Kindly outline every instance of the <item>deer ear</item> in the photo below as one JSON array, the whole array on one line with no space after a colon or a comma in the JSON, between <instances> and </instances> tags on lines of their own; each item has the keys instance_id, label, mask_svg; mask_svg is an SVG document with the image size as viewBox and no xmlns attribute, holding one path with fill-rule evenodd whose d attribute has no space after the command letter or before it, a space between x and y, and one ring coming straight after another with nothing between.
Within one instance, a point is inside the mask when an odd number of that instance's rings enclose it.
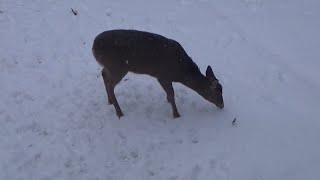
<instances>
[{"instance_id":1,"label":"deer ear","mask_svg":"<svg viewBox=\"0 0 320 180\"><path fill-rule=\"evenodd\" d=\"M208 66L206 72L206 77L210 79L211 80L216 80L216 78L212 70L211 66Z\"/></svg>"}]
</instances>

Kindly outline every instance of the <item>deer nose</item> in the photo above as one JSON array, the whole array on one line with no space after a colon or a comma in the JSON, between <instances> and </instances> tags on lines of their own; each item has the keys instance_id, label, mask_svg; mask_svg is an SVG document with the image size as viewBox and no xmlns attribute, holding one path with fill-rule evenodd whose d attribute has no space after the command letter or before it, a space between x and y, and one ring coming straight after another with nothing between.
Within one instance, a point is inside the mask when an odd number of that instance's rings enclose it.
<instances>
[{"instance_id":1,"label":"deer nose","mask_svg":"<svg viewBox=\"0 0 320 180\"><path fill-rule=\"evenodd\" d=\"M224 109L224 103L222 103L217 106L222 109L223 107Z\"/></svg>"}]
</instances>

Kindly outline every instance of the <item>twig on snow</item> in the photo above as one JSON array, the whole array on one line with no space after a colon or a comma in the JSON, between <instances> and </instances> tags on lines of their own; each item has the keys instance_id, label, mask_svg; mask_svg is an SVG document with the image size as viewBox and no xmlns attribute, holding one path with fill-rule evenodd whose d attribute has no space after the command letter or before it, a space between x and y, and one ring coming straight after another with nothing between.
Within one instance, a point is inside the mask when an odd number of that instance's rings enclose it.
<instances>
[{"instance_id":1,"label":"twig on snow","mask_svg":"<svg viewBox=\"0 0 320 180\"><path fill-rule=\"evenodd\" d=\"M75 16L78 15L78 12L72 8L71 9L72 12Z\"/></svg>"},{"instance_id":2,"label":"twig on snow","mask_svg":"<svg viewBox=\"0 0 320 180\"><path fill-rule=\"evenodd\" d=\"M237 118L234 118L233 122L232 120L232 126L235 126L233 127L237 126L236 122Z\"/></svg>"}]
</instances>

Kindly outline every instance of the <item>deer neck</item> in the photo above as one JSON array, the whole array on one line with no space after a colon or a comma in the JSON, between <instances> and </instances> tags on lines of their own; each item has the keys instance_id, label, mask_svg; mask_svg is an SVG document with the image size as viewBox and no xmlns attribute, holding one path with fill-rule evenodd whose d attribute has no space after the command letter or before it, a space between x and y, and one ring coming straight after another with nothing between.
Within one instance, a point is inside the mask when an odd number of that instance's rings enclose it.
<instances>
[{"instance_id":1,"label":"deer neck","mask_svg":"<svg viewBox=\"0 0 320 180\"><path fill-rule=\"evenodd\" d=\"M197 75L193 74L187 75L183 81L182 84L188 87L196 92L201 95L202 95L204 91L204 87L206 87L207 81L205 76L200 73L200 74Z\"/></svg>"}]
</instances>

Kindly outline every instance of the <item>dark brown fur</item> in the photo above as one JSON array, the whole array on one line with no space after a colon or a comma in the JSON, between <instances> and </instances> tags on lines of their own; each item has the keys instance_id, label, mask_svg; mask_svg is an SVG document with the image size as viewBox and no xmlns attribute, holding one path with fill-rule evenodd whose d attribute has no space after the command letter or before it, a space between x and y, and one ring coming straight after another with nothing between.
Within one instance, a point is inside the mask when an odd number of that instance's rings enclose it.
<instances>
[{"instance_id":1,"label":"dark brown fur","mask_svg":"<svg viewBox=\"0 0 320 180\"><path fill-rule=\"evenodd\" d=\"M156 78L167 94L167 100L171 103L173 111L174 118L180 117L175 102L172 82L179 82L192 89L209 101L217 105L218 107L223 108L222 86L216 78L210 66L207 67L206 76L202 75L198 67L187 54L181 45L177 42L173 40L157 34L134 30L110 30L100 34L95 38L92 49L94 57L99 64L103 66L102 75L108 96L109 103L114 105L118 117L120 118L123 114L114 94L114 88L128 72L140 74L147 74Z\"/></svg>"}]
</instances>

